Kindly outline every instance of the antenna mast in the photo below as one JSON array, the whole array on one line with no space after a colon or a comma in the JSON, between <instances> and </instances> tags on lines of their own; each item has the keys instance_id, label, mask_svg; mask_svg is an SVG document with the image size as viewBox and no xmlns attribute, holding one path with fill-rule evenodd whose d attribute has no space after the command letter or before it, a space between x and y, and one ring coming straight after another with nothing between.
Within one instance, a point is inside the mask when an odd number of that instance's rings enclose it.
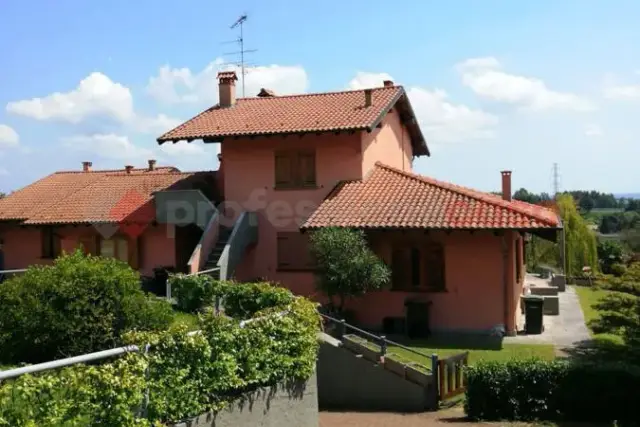
<instances>
[{"instance_id":1,"label":"antenna mast","mask_svg":"<svg viewBox=\"0 0 640 427\"><path fill-rule=\"evenodd\" d=\"M238 18L230 28L231 29L240 28L240 34L238 39L233 42L238 43L240 50L236 52L227 53L227 55L240 55L240 62L234 64L240 66L241 70L242 78L242 96L245 97L245 77L247 73L245 66L247 65L245 62L245 54L255 52L257 49L245 50L244 45L244 41L243 26L249 16L245 13Z\"/></svg>"}]
</instances>

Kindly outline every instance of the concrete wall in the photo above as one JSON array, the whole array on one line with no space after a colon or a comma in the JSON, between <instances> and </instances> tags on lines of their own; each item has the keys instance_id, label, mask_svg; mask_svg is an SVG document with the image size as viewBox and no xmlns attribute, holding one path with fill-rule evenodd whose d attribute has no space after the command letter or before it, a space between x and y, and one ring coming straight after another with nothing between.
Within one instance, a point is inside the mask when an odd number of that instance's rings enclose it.
<instances>
[{"instance_id":1,"label":"concrete wall","mask_svg":"<svg viewBox=\"0 0 640 427\"><path fill-rule=\"evenodd\" d=\"M272 387L259 389L246 395L242 398L216 414L204 414L187 421L172 425L175 427L318 427L318 398L317 379L315 373L309 380L285 385L281 384Z\"/></svg>"},{"instance_id":2,"label":"concrete wall","mask_svg":"<svg viewBox=\"0 0 640 427\"><path fill-rule=\"evenodd\" d=\"M318 403L320 409L375 411L420 412L434 408L433 391L412 382L408 381L376 364L364 359L341 347L340 342L323 333L317 364L318 386Z\"/></svg>"}]
</instances>

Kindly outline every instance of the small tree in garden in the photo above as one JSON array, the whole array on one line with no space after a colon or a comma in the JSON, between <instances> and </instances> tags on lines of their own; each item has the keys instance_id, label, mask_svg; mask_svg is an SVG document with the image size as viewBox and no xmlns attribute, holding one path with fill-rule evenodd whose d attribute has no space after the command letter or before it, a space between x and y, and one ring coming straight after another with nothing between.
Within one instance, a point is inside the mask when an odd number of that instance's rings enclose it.
<instances>
[{"instance_id":1,"label":"small tree in garden","mask_svg":"<svg viewBox=\"0 0 640 427\"><path fill-rule=\"evenodd\" d=\"M334 299L338 298L337 310L343 311L346 298L362 295L369 291L379 289L389 283L391 274L389 268L368 247L363 231L334 227L319 229L311 234L311 251L317 262L316 275L319 289L329 296L332 306L336 306Z\"/></svg>"}]
</instances>

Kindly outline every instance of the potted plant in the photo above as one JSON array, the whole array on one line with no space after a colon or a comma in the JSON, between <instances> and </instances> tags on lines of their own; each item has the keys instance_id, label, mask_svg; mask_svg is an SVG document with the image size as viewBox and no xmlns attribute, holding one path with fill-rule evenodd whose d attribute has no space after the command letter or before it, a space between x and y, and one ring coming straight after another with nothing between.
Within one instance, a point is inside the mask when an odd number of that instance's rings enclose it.
<instances>
[{"instance_id":1,"label":"potted plant","mask_svg":"<svg viewBox=\"0 0 640 427\"><path fill-rule=\"evenodd\" d=\"M348 334L343 337L342 342L344 347L357 354L361 355L366 359L374 362L378 362L380 358L380 347L374 344L369 342L365 339L356 335Z\"/></svg>"},{"instance_id":2,"label":"potted plant","mask_svg":"<svg viewBox=\"0 0 640 427\"><path fill-rule=\"evenodd\" d=\"M388 353L384 359L384 368L398 375L403 378L406 378L406 365L399 356L393 353Z\"/></svg>"},{"instance_id":3,"label":"potted plant","mask_svg":"<svg viewBox=\"0 0 640 427\"><path fill-rule=\"evenodd\" d=\"M421 385L426 387L431 383L432 379L432 375L430 370L426 366L413 362L411 362L406 365L406 378L413 382Z\"/></svg>"}]
</instances>

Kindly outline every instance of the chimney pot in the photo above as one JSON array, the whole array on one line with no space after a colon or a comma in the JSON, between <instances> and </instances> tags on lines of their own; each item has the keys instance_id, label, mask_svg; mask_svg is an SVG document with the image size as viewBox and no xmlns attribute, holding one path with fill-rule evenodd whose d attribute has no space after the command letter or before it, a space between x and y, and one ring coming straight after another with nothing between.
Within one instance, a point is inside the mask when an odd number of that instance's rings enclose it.
<instances>
[{"instance_id":1,"label":"chimney pot","mask_svg":"<svg viewBox=\"0 0 640 427\"><path fill-rule=\"evenodd\" d=\"M83 161L85 162L82 162L83 170L85 172L87 172L91 170L92 162L87 161Z\"/></svg>"},{"instance_id":2,"label":"chimney pot","mask_svg":"<svg viewBox=\"0 0 640 427\"><path fill-rule=\"evenodd\" d=\"M383 83L384 87L392 87L394 86L394 82L391 80L384 80Z\"/></svg>"},{"instance_id":3,"label":"chimney pot","mask_svg":"<svg viewBox=\"0 0 640 427\"><path fill-rule=\"evenodd\" d=\"M503 171L501 171L502 179L502 196L503 200L507 201L511 201L512 199L511 176L512 172L507 170Z\"/></svg>"},{"instance_id":4,"label":"chimney pot","mask_svg":"<svg viewBox=\"0 0 640 427\"><path fill-rule=\"evenodd\" d=\"M134 166L130 165L126 165L125 168L126 173L129 174L131 173L134 168Z\"/></svg>"},{"instance_id":5,"label":"chimney pot","mask_svg":"<svg viewBox=\"0 0 640 427\"><path fill-rule=\"evenodd\" d=\"M156 166L156 160L152 159L149 159L148 162L148 170L150 171L154 171Z\"/></svg>"},{"instance_id":6,"label":"chimney pot","mask_svg":"<svg viewBox=\"0 0 640 427\"><path fill-rule=\"evenodd\" d=\"M365 95L365 107L370 107L372 104L372 89L365 89L364 93Z\"/></svg>"},{"instance_id":7,"label":"chimney pot","mask_svg":"<svg viewBox=\"0 0 640 427\"><path fill-rule=\"evenodd\" d=\"M220 71L217 76L219 83L219 105L224 108L233 106L236 102L235 83L238 79L235 71Z\"/></svg>"}]
</instances>

